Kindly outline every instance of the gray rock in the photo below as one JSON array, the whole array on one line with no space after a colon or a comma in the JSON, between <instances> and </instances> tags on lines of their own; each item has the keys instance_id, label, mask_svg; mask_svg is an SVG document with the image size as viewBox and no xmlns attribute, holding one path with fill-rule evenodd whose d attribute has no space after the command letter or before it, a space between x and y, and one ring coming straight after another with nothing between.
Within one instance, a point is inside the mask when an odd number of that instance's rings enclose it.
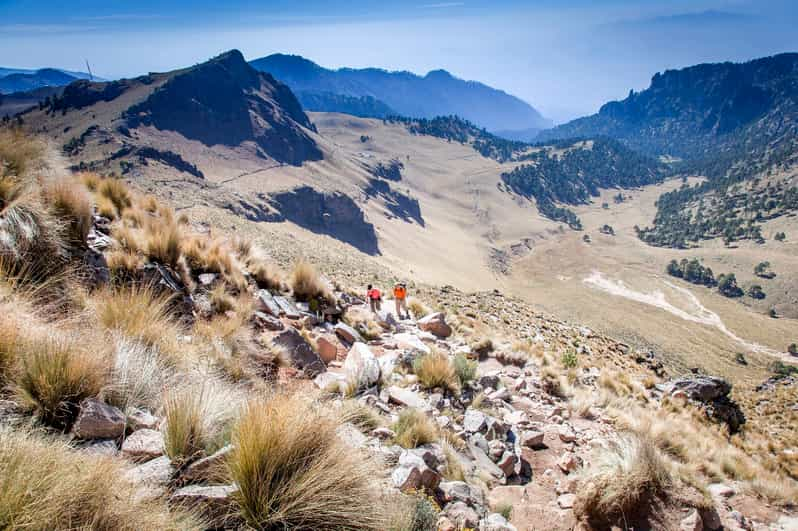
<instances>
[{"instance_id":1,"label":"gray rock","mask_svg":"<svg viewBox=\"0 0 798 531\"><path fill-rule=\"evenodd\" d=\"M239 490L235 485L215 486L190 485L176 490L170 498L170 502L175 505L196 510L205 518L209 520L208 526L212 528L225 527L226 522L236 519L233 495Z\"/></svg>"},{"instance_id":2,"label":"gray rock","mask_svg":"<svg viewBox=\"0 0 798 531\"><path fill-rule=\"evenodd\" d=\"M319 356L297 330L293 328L287 328L276 336L272 342L282 348L288 355L293 366L305 372L305 374L312 378L326 371L326 366Z\"/></svg>"},{"instance_id":3,"label":"gray rock","mask_svg":"<svg viewBox=\"0 0 798 531\"><path fill-rule=\"evenodd\" d=\"M396 435L394 431L384 427L380 427L374 429L371 433L372 436L382 440L388 440L393 439Z\"/></svg>"},{"instance_id":4,"label":"gray rock","mask_svg":"<svg viewBox=\"0 0 798 531\"><path fill-rule=\"evenodd\" d=\"M201 286L208 287L212 286L215 281L218 275L214 273L203 273L198 275L198 279Z\"/></svg>"},{"instance_id":5,"label":"gray rock","mask_svg":"<svg viewBox=\"0 0 798 531\"><path fill-rule=\"evenodd\" d=\"M99 440L95 441L92 441L79 449L83 452L90 455L103 456L116 456L119 452L116 441L114 440Z\"/></svg>"},{"instance_id":6,"label":"gray rock","mask_svg":"<svg viewBox=\"0 0 798 531\"><path fill-rule=\"evenodd\" d=\"M463 421L463 428L470 433L482 432L486 427L486 422L487 418L485 414L478 410L469 408L465 413Z\"/></svg>"},{"instance_id":7,"label":"gray rock","mask_svg":"<svg viewBox=\"0 0 798 531\"><path fill-rule=\"evenodd\" d=\"M497 439L504 440L510 429L510 425L495 417L487 416L485 426L485 435L487 439Z\"/></svg>"},{"instance_id":8,"label":"gray rock","mask_svg":"<svg viewBox=\"0 0 798 531\"><path fill-rule=\"evenodd\" d=\"M118 438L125 434L126 419L123 413L119 409L94 398L90 398L83 401L80 405L80 412L73 428L74 435L81 439L101 439Z\"/></svg>"},{"instance_id":9,"label":"gray rock","mask_svg":"<svg viewBox=\"0 0 798 531\"><path fill-rule=\"evenodd\" d=\"M176 471L167 456L163 456L146 462L131 469L126 472L125 477L137 486L134 498L146 500L160 497L165 493L167 485Z\"/></svg>"},{"instance_id":10,"label":"gray rock","mask_svg":"<svg viewBox=\"0 0 798 531\"><path fill-rule=\"evenodd\" d=\"M571 427L567 425L563 425L559 427L558 433L560 440L567 443L576 441L576 435Z\"/></svg>"},{"instance_id":11,"label":"gray rock","mask_svg":"<svg viewBox=\"0 0 798 531\"><path fill-rule=\"evenodd\" d=\"M282 321L277 318L260 311L255 311L252 317L252 321L256 328L260 330L279 331L283 330L285 326Z\"/></svg>"},{"instance_id":12,"label":"gray rock","mask_svg":"<svg viewBox=\"0 0 798 531\"><path fill-rule=\"evenodd\" d=\"M505 476L509 477L515 474L515 467L518 460L517 456L513 453L509 451L505 451L497 462L497 466L501 469Z\"/></svg>"},{"instance_id":13,"label":"gray rock","mask_svg":"<svg viewBox=\"0 0 798 531\"><path fill-rule=\"evenodd\" d=\"M261 288L256 295L255 300L257 309L278 318L280 314L280 309L269 291Z\"/></svg>"},{"instance_id":14,"label":"gray rock","mask_svg":"<svg viewBox=\"0 0 798 531\"><path fill-rule=\"evenodd\" d=\"M190 483L220 481L225 477L226 467L226 461L233 449L233 445L227 445L211 455L194 462L183 470L180 476L181 481L185 483Z\"/></svg>"},{"instance_id":15,"label":"gray rock","mask_svg":"<svg viewBox=\"0 0 798 531\"><path fill-rule=\"evenodd\" d=\"M395 386L390 386L387 390L389 401L396 404L427 411L431 409L427 401L417 393L413 392L408 389Z\"/></svg>"},{"instance_id":16,"label":"gray rock","mask_svg":"<svg viewBox=\"0 0 798 531\"><path fill-rule=\"evenodd\" d=\"M336 335L349 344L352 344L356 342L364 342L364 340L360 333L353 328L348 325L344 323L337 323L335 326L334 331Z\"/></svg>"},{"instance_id":17,"label":"gray rock","mask_svg":"<svg viewBox=\"0 0 798 531\"><path fill-rule=\"evenodd\" d=\"M473 444L469 444L469 450L474 459L476 466L485 472L498 482L504 484L506 480L504 473L488 456L483 450Z\"/></svg>"},{"instance_id":18,"label":"gray rock","mask_svg":"<svg viewBox=\"0 0 798 531\"><path fill-rule=\"evenodd\" d=\"M463 502L473 507L480 507L486 505L485 496L484 492L478 486L472 486L462 481L442 481L438 487L441 492L445 503L458 501Z\"/></svg>"},{"instance_id":19,"label":"gray rock","mask_svg":"<svg viewBox=\"0 0 798 531\"><path fill-rule=\"evenodd\" d=\"M144 429L150 429L152 430L157 429L160 422L160 419L147 411L139 409L133 409L127 416L127 424L128 430L133 431Z\"/></svg>"},{"instance_id":20,"label":"gray rock","mask_svg":"<svg viewBox=\"0 0 798 531\"><path fill-rule=\"evenodd\" d=\"M719 483L713 483L715 484L710 484L707 488L712 497L717 498L730 498L736 494L735 490L730 486L725 484Z\"/></svg>"},{"instance_id":21,"label":"gray rock","mask_svg":"<svg viewBox=\"0 0 798 531\"><path fill-rule=\"evenodd\" d=\"M682 390L687 394L689 398L702 402L709 402L729 394L731 390L731 384L722 378L713 376L708 376L698 375L679 379L673 382L672 386L673 390Z\"/></svg>"},{"instance_id":22,"label":"gray rock","mask_svg":"<svg viewBox=\"0 0 798 531\"><path fill-rule=\"evenodd\" d=\"M364 389L375 385L379 382L381 371L379 363L369 347L364 343L356 342L349 351L343 367L351 381L357 381L358 385L358 389Z\"/></svg>"},{"instance_id":23,"label":"gray rock","mask_svg":"<svg viewBox=\"0 0 798 531\"><path fill-rule=\"evenodd\" d=\"M459 529L475 529L479 523L479 516L474 509L470 507L464 502L457 501L446 506L444 511L445 515L457 525Z\"/></svg>"},{"instance_id":24,"label":"gray rock","mask_svg":"<svg viewBox=\"0 0 798 531\"><path fill-rule=\"evenodd\" d=\"M484 388L488 388L497 389L500 383L500 377L498 372L492 372L482 376L478 379L478 383Z\"/></svg>"},{"instance_id":25,"label":"gray rock","mask_svg":"<svg viewBox=\"0 0 798 531\"><path fill-rule=\"evenodd\" d=\"M391 476L394 486L400 490L404 491L410 489L416 490L422 488L435 489L440 482L441 478L436 471L429 467L421 457L409 451L404 450L399 457L398 466L394 470Z\"/></svg>"},{"instance_id":26,"label":"gray rock","mask_svg":"<svg viewBox=\"0 0 798 531\"><path fill-rule=\"evenodd\" d=\"M142 429L134 432L126 438L121 447L121 451L124 456L135 461L146 461L160 456L164 454L164 438L160 431L149 429Z\"/></svg>"},{"instance_id":27,"label":"gray rock","mask_svg":"<svg viewBox=\"0 0 798 531\"><path fill-rule=\"evenodd\" d=\"M329 371L320 374L315 377L313 381L316 386L323 391L330 392L340 392L341 385L345 382L344 376L338 373L330 372Z\"/></svg>"},{"instance_id":28,"label":"gray rock","mask_svg":"<svg viewBox=\"0 0 798 531\"><path fill-rule=\"evenodd\" d=\"M446 456L442 448L439 444L429 443L416 448L408 450L410 452L422 458L427 466L436 470L440 470L445 467L446 461Z\"/></svg>"},{"instance_id":29,"label":"gray rock","mask_svg":"<svg viewBox=\"0 0 798 531\"><path fill-rule=\"evenodd\" d=\"M694 509L688 516L681 520L679 530L682 531L703 531L704 528L703 521L698 511Z\"/></svg>"},{"instance_id":30,"label":"gray rock","mask_svg":"<svg viewBox=\"0 0 798 531\"><path fill-rule=\"evenodd\" d=\"M486 517L483 527L484 531L517 531L516 527L511 524L499 513L492 513Z\"/></svg>"}]
</instances>

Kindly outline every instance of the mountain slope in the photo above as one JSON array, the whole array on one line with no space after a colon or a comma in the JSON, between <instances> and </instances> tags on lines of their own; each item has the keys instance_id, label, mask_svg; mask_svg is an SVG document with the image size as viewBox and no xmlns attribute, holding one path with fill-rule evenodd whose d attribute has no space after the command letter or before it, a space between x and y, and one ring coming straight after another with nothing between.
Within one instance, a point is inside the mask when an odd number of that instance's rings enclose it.
<instances>
[{"instance_id":1,"label":"mountain slope","mask_svg":"<svg viewBox=\"0 0 798 531\"><path fill-rule=\"evenodd\" d=\"M375 68L361 69L344 68L336 70L326 69L300 56L276 54L250 61L256 69L269 72L300 94L311 93L331 93L355 97L370 97L380 101L403 116L426 118L449 115L458 115L490 130L516 130L547 127L549 123L538 111L518 98L480 83L458 79L444 70L435 70L422 77L409 72L391 72ZM344 112L342 108L331 105L316 110L335 112Z\"/></svg>"},{"instance_id":2,"label":"mountain slope","mask_svg":"<svg viewBox=\"0 0 798 531\"><path fill-rule=\"evenodd\" d=\"M606 103L598 113L541 133L540 139L602 134L617 138L633 148L655 156L673 156L685 159L674 164L674 173L706 176L708 180L696 186L673 192L661 198L653 226L641 230L640 237L649 244L674 247L686 247L704 240L722 237L727 244L740 239L750 239L762 244L762 222L797 210L798 183L793 170L798 160L798 54L792 53L759 59L745 63L705 64L655 75L648 90L631 94L623 101Z\"/></svg>"},{"instance_id":3,"label":"mountain slope","mask_svg":"<svg viewBox=\"0 0 798 531\"><path fill-rule=\"evenodd\" d=\"M289 88L249 66L238 51L231 51L191 68L125 80L101 83L78 80L66 87L61 96L53 98L46 108L28 113L24 119L45 128L63 128L62 143L72 156L87 149L94 155L85 162L96 169L113 166L125 171L130 159L153 150L165 153L163 134L176 135L175 144L180 139L199 143L198 149L228 148L245 150L257 158L298 165L307 160L319 160L322 155L311 136L313 127ZM158 157L163 162L176 161L181 158L175 149L172 154ZM192 168L181 163L180 168Z\"/></svg>"},{"instance_id":4,"label":"mountain slope","mask_svg":"<svg viewBox=\"0 0 798 531\"><path fill-rule=\"evenodd\" d=\"M0 93L7 94L33 90L39 88L51 86L64 86L78 79L85 79L90 78L88 74L77 72L68 72L58 69L46 68L34 71L30 71L0 68Z\"/></svg>"}]
</instances>

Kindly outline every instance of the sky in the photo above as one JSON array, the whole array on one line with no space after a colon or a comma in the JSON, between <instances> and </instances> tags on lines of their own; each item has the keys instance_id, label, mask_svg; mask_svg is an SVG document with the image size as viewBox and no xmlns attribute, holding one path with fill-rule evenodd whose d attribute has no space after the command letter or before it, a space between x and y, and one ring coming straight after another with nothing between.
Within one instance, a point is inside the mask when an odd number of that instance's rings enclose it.
<instances>
[{"instance_id":1,"label":"sky","mask_svg":"<svg viewBox=\"0 0 798 531\"><path fill-rule=\"evenodd\" d=\"M326 67L375 67L419 73L443 68L462 78L480 81L524 99L556 123L595 112L606 101L625 98L630 89L644 90L655 72L704 62L741 61L798 49L798 0L420 0L416 1L328 0L80 0L73 2L42 0L0 0L0 67L32 68L51 67L84 71L87 59L95 75L110 79L193 65L235 47L251 60L276 52L302 55Z\"/></svg>"}]
</instances>

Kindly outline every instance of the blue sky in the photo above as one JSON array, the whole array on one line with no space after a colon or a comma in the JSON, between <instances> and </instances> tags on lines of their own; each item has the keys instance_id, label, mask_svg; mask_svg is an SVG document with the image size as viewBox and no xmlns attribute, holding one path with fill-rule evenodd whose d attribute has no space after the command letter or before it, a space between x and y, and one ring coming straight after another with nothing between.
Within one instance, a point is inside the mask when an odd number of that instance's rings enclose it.
<instances>
[{"instance_id":1,"label":"blue sky","mask_svg":"<svg viewBox=\"0 0 798 531\"><path fill-rule=\"evenodd\" d=\"M441 67L460 77L482 81L523 98L557 122L595 111L602 102L624 97L630 89L644 89L654 72L703 62L747 59L798 49L798 2L791 0L592 0L462 0L377 1L217 0L84 0L76 2L52 2L48 0L0 0L0 66L32 68L46 66L85 70L84 59L88 59L97 75L114 78L172 69L200 62L226 49L239 48L249 60L276 52L301 54L325 66L372 66L423 73Z\"/></svg>"}]
</instances>

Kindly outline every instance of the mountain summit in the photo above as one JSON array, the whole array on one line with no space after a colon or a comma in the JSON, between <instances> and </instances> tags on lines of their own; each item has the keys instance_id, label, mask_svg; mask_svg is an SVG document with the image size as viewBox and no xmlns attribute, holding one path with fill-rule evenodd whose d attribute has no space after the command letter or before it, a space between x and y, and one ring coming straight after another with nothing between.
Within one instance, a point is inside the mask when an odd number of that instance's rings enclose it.
<instances>
[{"instance_id":1,"label":"mountain summit","mask_svg":"<svg viewBox=\"0 0 798 531\"><path fill-rule=\"evenodd\" d=\"M327 69L301 56L275 54L250 62L256 69L270 73L290 86L309 110L347 112L347 108L341 108L341 97L352 100L373 99L375 108L380 110L372 115L383 118L391 110L396 114L417 118L431 118L436 116L457 115L491 131L507 131L545 128L551 124L536 109L518 98L478 82L459 79L445 70L434 70L422 77L410 72L393 72L375 68L358 69L346 68L335 70ZM330 99L333 94L338 99Z\"/></svg>"}]
</instances>

